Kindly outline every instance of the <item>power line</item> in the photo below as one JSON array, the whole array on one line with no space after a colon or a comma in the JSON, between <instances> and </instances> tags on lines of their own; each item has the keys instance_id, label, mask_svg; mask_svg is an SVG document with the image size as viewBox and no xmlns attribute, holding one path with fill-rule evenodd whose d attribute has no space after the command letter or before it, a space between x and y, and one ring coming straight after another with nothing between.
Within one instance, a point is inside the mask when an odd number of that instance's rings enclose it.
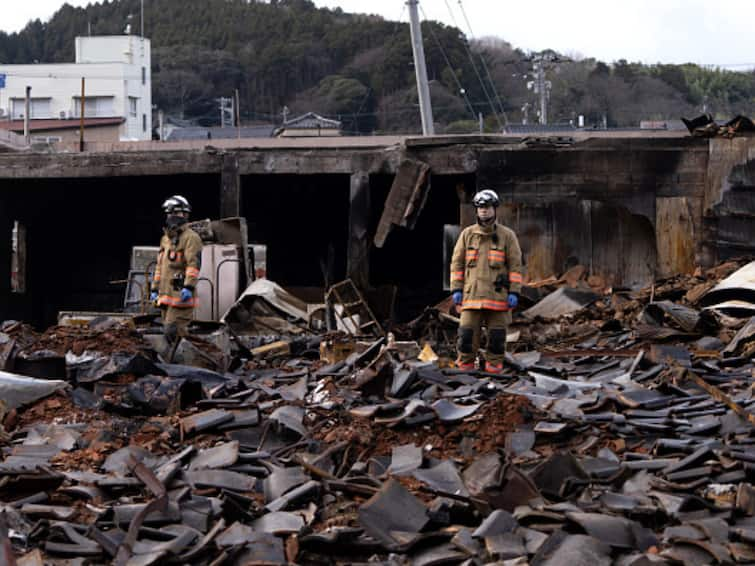
<instances>
[{"instance_id":1,"label":"power line","mask_svg":"<svg viewBox=\"0 0 755 566\"><path fill-rule=\"evenodd\" d=\"M466 91L463 87L455 71L432 26L430 25L429 27L431 34L443 57L447 66L449 69L458 88L459 93L461 94L466 104L472 115L473 119L477 118L474 110L469 101ZM425 20L427 19L424 9L420 6Z\"/></svg>"},{"instance_id":2,"label":"power line","mask_svg":"<svg viewBox=\"0 0 755 566\"><path fill-rule=\"evenodd\" d=\"M501 100L487 64L482 53L481 52L480 58L482 65L494 94L505 123L508 124L508 120ZM458 0L459 7L469 30L470 37L473 38L474 34L469 20L461 0ZM467 50L469 53L471 59L471 50L467 46ZM450 8L446 0L446 5Z\"/></svg>"},{"instance_id":3,"label":"power line","mask_svg":"<svg viewBox=\"0 0 755 566\"><path fill-rule=\"evenodd\" d=\"M464 41L464 48L470 61L471 62L486 98L489 100L489 97L482 79L477 71L472 54L467 41ZM447 9L455 28L460 30L461 28L456 20L456 17L447 0L444 0ZM506 113L503 108L494 84L490 81L493 88L493 92L498 100L499 110L503 116L504 122L508 123L508 119L506 117ZM491 102L491 107L498 123L499 127L504 128L499 117L498 118L497 110L493 107Z\"/></svg>"},{"instance_id":4,"label":"power line","mask_svg":"<svg viewBox=\"0 0 755 566\"><path fill-rule=\"evenodd\" d=\"M489 94L486 86L478 69L473 56L466 40L463 42L465 51L468 57L482 89L484 95L488 101L491 109L501 129L503 129L504 125L492 100ZM455 17L450 9L450 6L446 0L446 5L454 22L456 22Z\"/></svg>"}]
</instances>

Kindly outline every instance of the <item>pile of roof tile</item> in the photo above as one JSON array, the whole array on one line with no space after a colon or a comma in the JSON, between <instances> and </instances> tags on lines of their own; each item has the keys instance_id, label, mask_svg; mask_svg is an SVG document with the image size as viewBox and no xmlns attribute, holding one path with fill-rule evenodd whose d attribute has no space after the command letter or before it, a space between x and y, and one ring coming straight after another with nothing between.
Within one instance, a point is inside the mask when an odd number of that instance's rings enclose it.
<instances>
[{"instance_id":1,"label":"pile of roof tile","mask_svg":"<svg viewBox=\"0 0 755 566\"><path fill-rule=\"evenodd\" d=\"M32 359L35 376L0 373L0 391L15 391L5 398L0 469L0 563L31 565L56 564L433 564L726 564L755 562L755 456L754 413L755 297L737 264L688 277L662 281L644 291L597 290L552 281L517 323L520 341L512 343L503 376L454 370L437 354L445 345L396 341L393 336L362 342L340 336L237 338L222 355L196 341L183 346L184 357L199 363L167 364L148 346L121 352L36 350L33 337L13 337L12 324L0 344L21 343L25 352L43 352ZM564 311L554 318L554 304Z\"/></svg>"}]
</instances>

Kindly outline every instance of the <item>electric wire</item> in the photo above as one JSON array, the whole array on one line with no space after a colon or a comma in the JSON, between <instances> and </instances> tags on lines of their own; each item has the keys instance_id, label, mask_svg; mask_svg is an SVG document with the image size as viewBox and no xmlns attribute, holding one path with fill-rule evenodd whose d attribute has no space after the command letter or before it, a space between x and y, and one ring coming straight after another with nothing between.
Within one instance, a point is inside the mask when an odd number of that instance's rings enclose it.
<instances>
[{"instance_id":1,"label":"electric wire","mask_svg":"<svg viewBox=\"0 0 755 566\"><path fill-rule=\"evenodd\" d=\"M488 91L488 88L480 73L474 60L474 57L469 46L468 42L465 37L463 42L465 51L470 61L481 87L484 95L489 102L490 107L498 123L499 128L503 129L504 124L508 122L501 106L501 111L504 116L504 121L502 122L499 114L499 110L495 107ZM444 0L454 25L458 29L460 29L456 20L456 18L447 0ZM495 85L491 83L492 91L496 93Z\"/></svg>"},{"instance_id":2,"label":"electric wire","mask_svg":"<svg viewBox=\"0 0 755 566\"><path fill-rule=\"evenodd\" d=\"M500 128L503 129L504 125L498 113L498 111L494 105L487 88L478 69L468 45L466 38L463 42L466 53L479 82L485 97L488 101L492 111ZM450 8L446 1L446 6ZM455 21L453 14L451 13L452 17Z\"/></svg>"},{"instance_id":3,"label":"electric wire","mask_svg":"<svg viewBox=\"0 0 755 566\"><path fill-rule=\"evenodd\" d=\"M447 66L450 71L458 89L459 94L461 94L466 104L472 115L472 119L476 120L477 116L472 106L466 93L466 89L464 89L449 59L432 26L428 26L428 27L435 42ZM420 4L420 9L422 12L424 19L427 20L427 17Z\"/></svg>"},{"instance_id":4,"label":"electric wire","mask_svg":"<svg viewBox=\"0 0 755 566\"><path fill-rule=\"evenodd\" d=\"M488 90L478 71L466 40L462 41L464 45L464 49L466 52L473 69L482 89L483 94L487 100L489 105L498 124L499 128L503 129L503 124L496 108L493 104L493 102L488 93Z\"/></svg>"},{"instance_id":5,"label":"electric wire","mask_svg":"<svg viewBox=\"0 0 755 566\"><path fill-rule=\"evenodd\" d=\"M488 66L482 53L480 53L480 59L491 87L500 111L503 117L505 125L508 125L508 119L502 102L499 95ZM469 30L470 38L474 38L474 34L469 20L463 5L462 0L458 0L458 2L461 12ZM471 50L467 47L470 58L472 58ZM450 12L450 6L446 0L446 4Z\"/></svg>"}]
</instances>

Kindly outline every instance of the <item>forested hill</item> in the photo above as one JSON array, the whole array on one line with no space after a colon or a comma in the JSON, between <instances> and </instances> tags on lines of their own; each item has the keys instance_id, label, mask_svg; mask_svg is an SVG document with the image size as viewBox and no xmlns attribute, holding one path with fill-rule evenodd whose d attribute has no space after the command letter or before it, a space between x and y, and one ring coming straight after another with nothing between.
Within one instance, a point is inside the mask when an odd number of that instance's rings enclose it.
<instances>
[{"instance_id":1,"label":"forested hill","mask_svg":"<svg viewBox=\"0 0 755 566\"><path fill-rule=\"evenodd\" d=\"M145 35L153 41L153 103L172 116L211 125L220 119L216 99L240 90L242 121L281 121L284 106L291 115L311 110L343 120L346 131L417 131L419 120L408 25L370 16L317 8L309 0L145 0ZM755 103L755 73L705 69L694 65L641 65L622 61L609 66L591 58L553 64L547 77L553 85L549 111L552 122L565 122L584 114L588 125L606 123L616 126L633 126L643 119L666 119L708 111L724 117L739 113L752 114ZM494 131L504 121L521 122L526 112L534 122L535 95L527 87L532 64L526 54L501 40L468 41L459 29L425 21L423 28L435 119L442 131L461 131L475 127L474 116L482 111L488 128ZM46 23L33 21L17 34L0 34L0 63L61 62L74 60L74 36L92 34L121 34L129 22L133 33L139 30L140 0L111 0L79 9L65 5ZM395 1L397 17L404 0Z\"/></svg>"}]
</instances>

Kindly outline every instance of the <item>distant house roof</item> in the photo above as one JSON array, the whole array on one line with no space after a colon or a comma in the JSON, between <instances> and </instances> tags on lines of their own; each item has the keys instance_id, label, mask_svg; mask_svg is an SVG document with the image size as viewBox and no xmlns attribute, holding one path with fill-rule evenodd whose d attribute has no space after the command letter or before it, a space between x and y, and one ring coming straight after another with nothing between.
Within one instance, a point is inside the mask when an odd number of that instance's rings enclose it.
<instances>
[{"instance_id":1,"label":"distant house roof","mask_svg":"<svg viewBox=\"0 0 755 566\"><path fill-rule=\"evenodd\" d=\"M578 130L576 127L570 124L545 124L509 124L504 127L504 133L513 134L537 134L560 133L574 132Z\"/></svg>"},{"instance_id":2,"label":"distant house roof","mask_svg":"<svg viewBox=\"0 0 755 566\"><path fill-rule=\"evenodd\" d=\"M670 120L646 120L640 121L640 129L647 130L660 130L683 131L688 130L682 120L676 119Z\"/></svg>"},{"instance_id":3,"label":"distant house roof","mask_svg":"<svg viewBox=\"0 0 755 566\"><path fill-rule=\"evenodd\" d=\"M310 112L283 122L283 128L321 129L340 129L342 125L340 121L325 118L313 112Z\"/></svg>"},{"instance_id":4,"label":"distant house roof","mask_svg":"<svg viewBox=\"0 0 755 566\"><path fill-rule=\"evenodd\" d=\"M81 123L79 119L30 119L29 126L31 132L37 131L60 130L76 129L80 128ZM126 120L121 117L114 117L110 118L84 118L84 128L100 127L115 125L119 125ZM13 120L7 121L0 120L0 129L18 132L24 132L24 120Z\"/></svg>"},{"instance_id":5,"label":"distant house roof","mask_svg":"<svg viewBox=\"0 0 755 566\"><path fill-rule=\"evenodd\" d=\"M234 127L179 127L172 130L167 137L167 141L179 141L209 139L234 139L239 137L244 138L271 138L275 127L274 125L259 125L257 126L244 126L239 129Z\"/></svg>"}]
</instances>

